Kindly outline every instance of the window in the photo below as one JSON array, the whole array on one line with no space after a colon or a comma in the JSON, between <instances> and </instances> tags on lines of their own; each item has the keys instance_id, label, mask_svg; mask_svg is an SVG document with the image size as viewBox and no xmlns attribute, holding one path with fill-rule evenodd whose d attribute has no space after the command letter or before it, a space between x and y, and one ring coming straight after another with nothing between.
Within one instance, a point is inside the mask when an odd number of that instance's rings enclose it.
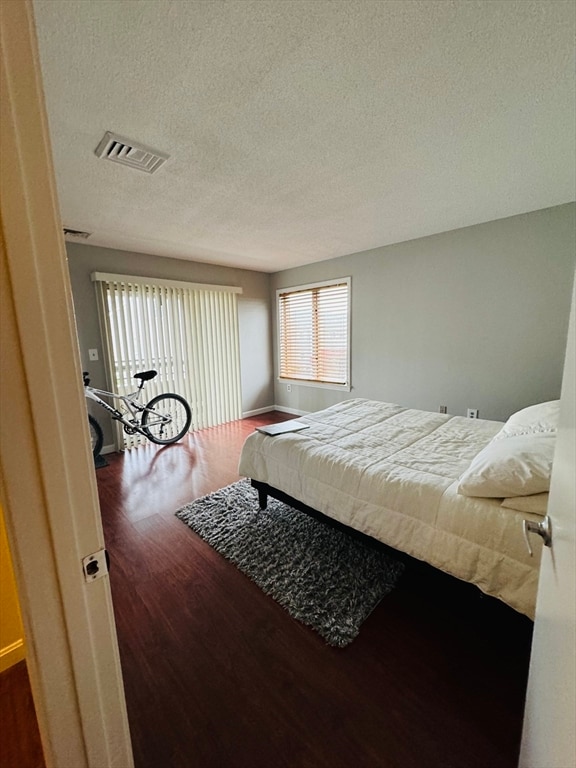
<instances>
[{"instance_id":1,"label":"window","mask_svg":"<svg viewBox=\"0 0 576 768\"><path fill-rule=\"evenodd\" d=\"M100 321L105 348L108 382L117 393L126 394L135 390L133 373L150 368L157 370L158 376L146 385L148 399L161 392L170 391L183 395L192 406L193 428L207 427L241 418L239 338L237 310L237 294L242 292L240 288L198 284L120 275L93 273L92 278L96 285ZM138 434L127 436L118 429L117 440L119 446L133 447L143 440Z\"/></svg>"},{"instance_id":2,"label":"window","mask_svg":"<svg viewBox=\"0 0 576 768\"><path fill-rule=\"evenodd\" d=\"M280 359L279 378L300 381L311 384L346 388L350 387L349 311L350 301L350 277L333 281L278 290L277 294Z\"/></svg>"}]
</instances>

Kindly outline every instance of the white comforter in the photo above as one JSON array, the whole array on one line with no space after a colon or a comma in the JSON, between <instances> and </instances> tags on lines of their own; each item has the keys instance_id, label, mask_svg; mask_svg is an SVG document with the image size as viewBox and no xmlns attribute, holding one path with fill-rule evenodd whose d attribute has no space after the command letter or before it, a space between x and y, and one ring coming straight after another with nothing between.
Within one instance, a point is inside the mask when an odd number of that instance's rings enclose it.
<instances>
[{"instance_id":1,"label":"white comforter","mask_svg":"<svg viewBox=\"0 0 576 768\"><path fill-rule=\"evenodd\" d=\"M474 583L482 590L501 599L520 612L533 617L538 576L539 550L534 558L529 558L522 536L522 518L531 516L500 507L500 499L467 498L456 492L457 480L473 458L503 426L500 422L469 419L403 408L397 405L361 399L353 399L298 419L310 425L305 431L270 437L256 432L245 441L239 465L240 474L267 483L331 517L464 580Z\"/></svg>"}]
</instances>

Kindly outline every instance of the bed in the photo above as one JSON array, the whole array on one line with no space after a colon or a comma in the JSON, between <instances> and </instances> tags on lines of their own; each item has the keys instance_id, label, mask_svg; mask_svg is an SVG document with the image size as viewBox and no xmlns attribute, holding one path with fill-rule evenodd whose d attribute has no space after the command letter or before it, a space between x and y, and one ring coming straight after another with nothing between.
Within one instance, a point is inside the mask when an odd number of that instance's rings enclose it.
<instances>
[{"instance_id":1,"label":"bed","mask_svg":"<svg viewBox=\"0 0 576 768\"><path fill-rule=\"evenodd\" d=\"M530 557L522 533L522 519L541 520L546 511L558 412L558 401L534 405L513 415L506 423L453 416L411 409L394 404L356 398L298 418L307 428L274 436L254 432L245 440L238 469L258 490L263 508L268 494L311 509L476 586L533 619L541 548L539 537L533 542L534 556Z\"/></svg>"}]
</instances>

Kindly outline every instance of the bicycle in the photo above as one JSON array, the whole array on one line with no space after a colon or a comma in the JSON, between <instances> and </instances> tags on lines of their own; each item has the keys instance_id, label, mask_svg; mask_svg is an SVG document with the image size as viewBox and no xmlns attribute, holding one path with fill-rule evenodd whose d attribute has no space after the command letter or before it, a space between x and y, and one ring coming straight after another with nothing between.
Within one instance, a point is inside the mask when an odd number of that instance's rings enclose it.
<instances>
[{"instance_id":1,"label":"bicycle","mask_svg":"<svg viewBox=\"0 0 576 768\"><path fill-rule=\"evenodd\" d=\"M177 442L188 432L192 418L190 405L182 396L172 393L163 393L154 397L145 405L138 400L146 381L156 378L157 373L154 369L137 373L132 377L139 380L139 386L134 392L124 395L91 387L89 373L82 372L86 398L97 403L111 414L113 419L121 423L126 434L132 435L137 432L156 444L165 445ZM95 458L99 455L103 444L103 431L96 418L89 413L88 417L90 428L92 451ZM123 411L108 404L102 397L121 401L126 410Z\"/></svg>"}]
</instances>

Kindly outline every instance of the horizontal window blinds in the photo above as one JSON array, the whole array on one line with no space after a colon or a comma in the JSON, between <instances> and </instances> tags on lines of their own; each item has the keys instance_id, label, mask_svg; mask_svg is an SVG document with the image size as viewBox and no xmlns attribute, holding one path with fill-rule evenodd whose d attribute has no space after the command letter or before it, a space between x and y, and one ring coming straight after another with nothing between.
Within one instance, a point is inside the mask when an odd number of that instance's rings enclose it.
<instances>
[{"instance_id":1,"label":"horizontal window blinds","mask_svg":"<svg viewBox=\"0 0 576 768\"><path fill-rule=\"evenodd\" d=\"M278 292L280 362L280 378L294 379L313 382L345 385L349 384L349 279L331 284L306 287Z\"/></svg>"},{"instance_id":2,"label":"horizontal window blinds","mask_svg":"<svg viewBox=\"0 0 576 768\"><path fill-rule=\"evenodd\" d=\"M174 392L183 396L192 406L193 428L202 428L241 418L241 402L237 290L211 286L204 290L201 286L171 281L148 282L143 279L94 273L92 277L96 286L102 335L105 340L108 378L111 389L121 394L135 391L134 373L154 368L159 375L145 386L145 400L163 392ZM123 435L119 446L132 447L145 440L140 435Z\"/></svg>"}]
</instances>

